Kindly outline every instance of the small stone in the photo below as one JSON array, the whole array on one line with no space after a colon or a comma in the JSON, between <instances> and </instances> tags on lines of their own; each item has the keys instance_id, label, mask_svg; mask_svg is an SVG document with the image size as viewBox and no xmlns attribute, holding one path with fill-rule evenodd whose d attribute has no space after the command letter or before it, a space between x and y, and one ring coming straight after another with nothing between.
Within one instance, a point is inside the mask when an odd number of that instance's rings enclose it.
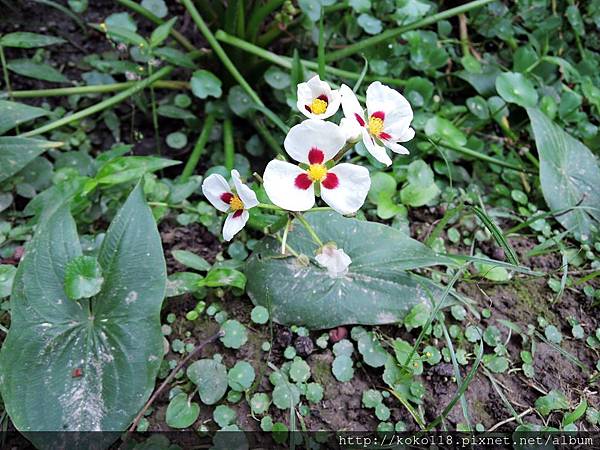
<instances>
[{"instance_id":1,"label":"small stone","mask_svg":"<svg viewBox=\"0 0 600 450\"><path fill-rule=\"evenodd\" d=\"M295 341L294 346L297 352L301 356L307 356L311 354L314 350L314 345L312 339L308 336L299 336Z\"/></svg>"},{"instance_id":2,"label":"small stone","mask_svg":"<svg viewBox=\"0 0 600 450\"><path fill-rule=\"evenodd\" d=\"M338 342L343 339L348 335L348 330L344 327L338 327L334 329L331 329L329 332L330 340L334 343Z\"/></svg>"}]
</instances>

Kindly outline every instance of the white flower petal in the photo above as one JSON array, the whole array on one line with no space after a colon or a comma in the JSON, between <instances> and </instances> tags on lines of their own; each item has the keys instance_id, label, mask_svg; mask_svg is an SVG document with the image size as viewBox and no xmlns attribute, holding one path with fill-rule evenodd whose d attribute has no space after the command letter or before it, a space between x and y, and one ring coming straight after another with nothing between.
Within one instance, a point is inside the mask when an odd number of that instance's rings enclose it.
<instances>
[{"instance_id":1,"label":"white flower petal","mask_svg":"<svg viewBox=\"0 0 600 450\"><path fill-rule=\"evenodd\" d=\"M321 150L324 156L324 161L330 160L342 149L346 142L345 134L335 123L312 119L308 119L291 128L284 141L284 146L288 154L295 160L302 163L309 164L309 151L314 148Z\"/></svg>"},{"instance_id":2,"label":"white flower petal","mask_svg":"<svg viewBox=\"0 0 600 450\"><path fill-rule=\"evenodd\" d=\"M351 258L347 255L343 249L338 249L329 245L325 245L321 250L321 252L315 258L317 262L328 270L328 275L333 278L343 277L348 272L348 268L351 263Z\"/></svg>"},{"instance_id":3,"label":"white flower petal","mask_svg":"<svg viewBox=\"0 0 600 450\"><path fill-rule=\"evenodd\" d=\"M307 110L306 105L310 105L313 100L312 91L307 83L300 83L297 87L297 107L300 112L309 118L315 116L311 112Z\"/></svg>"},{"instance_id":4,"label":"white flower petal","mask_svg":"<svg viewBox=\"0 0 600 450\"><path fill-rule=\"evenodd\" d=\"M237 170L233 169L231 172L232 179L237 193L244 205L244 209L249 209L254 207L259 204L257 197L254 191L249 187L241 182L240 176Z\"/></svg>"},{"instance_id":5,"label":"white flower petal","mask_svg":"<svg viewBox=\"0 0 600 450\"><path fill-rule=\"evenodd\" d=\"M331 92L331 88L327 82L320 80L320 78L317 74L307 81L307 84L311 91L313 100L321 95L325 95L329 100Z\"/></svg>"},{"instance_id":6,"label":"white flower petal","mask_svg":"<svg viewBox=\"0 0 600 450\"><path fill-rule=\"evenodd\" d=\"M341 95L338 90L331 90L328 99L329 99L327 108L325 113L318 116L319 118L324 119L328 118L334 115L338 110L341 104Z\"/></svg>"},{"instance_id":7,"label":"white flower petal","mask_svg":"<svg viewBox=\"0 0 600 450\"><path fill-rule=\"evenodd\" d=\"M338 184L335 188L331 189L326 188L322 182L321 187L321 197L332 208L342 214L350 214L356 212L363 205L369 190L371 182L369 172L365 167L347 163L341 163L328 171L334 174L338 177Z\"/></svg>"},{"instance_id":8,"label":"white flower petal","mask_svg":"<svg viewBox=\"0 0 600 450\"><path fill-rule=\"evenodd\" d=\"M394 153L401 154L408 154L410 153L408 149L407 149L403 146L395 142L389 141L383 141L386 147L393 151Z\"/></svg>"},{"instance_id":9,"label":"white flower petal","mask_svg":"<svg viewBox=\"0 0 600 450\"><path fill-rule=\"evenodd\" d=\"M342 107L345 117L359 124L359 126L365 126L366 122L365 120L364 111L359 102L355 94L347 85L343 84L340 89Z\"/></svg>"},{"instance_id":10,"label":"white flower petal","mask_svg":"<svg viewBox=\"0 0 600 450\"><path fill-rule=\"evenodd\" d=\"M249 218L249 211L244 210L236 216L236 212L228 214L223 227L223 236L224 240L229 241L244 227L247 222Z\"/></svg>"},{"instance_id":11,"label":"white flower petal","mask_svg":"<svg viewBox=\"0 0 600 450\"><path fill-rule=\"evenodd\" d=\"M380 146L373 138L364 127L362 130L362 136L363 142L368 152L378 161L388 166L392 165L392 160L388 155L384 147Z\"/></svg>"},{"instance_id":12,"label":"white flower petal","mask_svg":"<svg viewBox=\"0 0 600 450\"><path fill-rule=\"evenodd\" d=\"M372 83L367 89L366 103L369 116L378 111L385 112L384 127L384 131L391 135L394 140L408 128L413 118L413 112L408 100L397 91L377 81Z\"/></svg>"},{"instance_id":13,"label":"white flower petal","mask_svg":"<svg viewBox=\"0 0 600 450\"><path fill-rule=\"evenodd\" d=\"M212 174L203 180L202 189L203 193L212 205L221 212L225 212L229 210L229 204L225 202L221 199L221 196L226 193L231 193L231 189L225 178L218 174Z\"/></svg>"},{"instance_id":14,"label":"white flower petal","mask_svg":"<svg viewBox=\"0 0 600 450\"><path fill-rule=\"evenodd\" d=\"M346 137L346 141L352 143L356 143L361 138L364 128L362 127L354 120L345 117L340 120L340 126Z\"/></svg>"},{"instance_id":15,"label":"white flower petal","mask_svg":"<svg viewBox=\"0 0 600 450\"><path fill-rule=\"evenodd\" d=\"M279 160L272 160L267 166L263 175L264 187L269 198L274 204L284 209L292 211L304 211L309 209L313 206L315 201L314 190L314 184L312 184L306 189L302 189L296 186L296 178L300 175L304 175L307 173L295 165Z\"/></svg>"}]
</instances>

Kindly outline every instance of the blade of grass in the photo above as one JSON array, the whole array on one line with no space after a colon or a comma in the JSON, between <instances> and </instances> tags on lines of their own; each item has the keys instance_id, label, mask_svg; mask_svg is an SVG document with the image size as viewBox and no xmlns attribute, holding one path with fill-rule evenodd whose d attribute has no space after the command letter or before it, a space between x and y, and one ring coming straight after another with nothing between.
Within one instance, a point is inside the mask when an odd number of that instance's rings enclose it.
<instances>
[{"instance_id":1,"label":"blade of grass","mask_svg":"<svg viewBox=\"0 0 600 450\"><path fill-rule=\"evenodd\" d=\"M442 232L446 227L449 221L458 214L464 209L464 204L460 204L453 208L447 210L442 218L431 233L429 237L426 239L425 244L430 247L436 239L440 236Z\"/></svg>"},{"instance_id":2,"label":"blade of grass","mask_svg":"<svg viewBox=\"0 0 600 450\"><path fill-rule=\"evenodd\" d=\"M215 121L215 115L210 113L206 116L202 130L192 152L189 156L181 176L182 181L186 181L194 172L208 140Z\"/></svg>"},{"instance_id":3,"label":"blade of grass","mask_svg":"<svg viewBox=\"0 0 600 450\"><path fill-rule=\"evenodd\" d=\"M396 399L400 401L401 403L407 410L421 429L425 429L426 425L424 420L414 408L401 394L397 392L393 389L388 389Z\"/></svg>"},{"instance_id":4,"label":"blade of grass","mask_svg":"<svg viewBox=\"0 0 600 450\"><path fill-rule=\"evenodd\" d=\"M364 59L364 63L363 68L358 79L355 84L353 88L353 92L356 93L360 87L362 83L363 82L369 67L368 60L363 58Z\"/></svg>"},{"instance_id":5,"label":"blade of grass","mask_svg":"<svg viewBox=\"0 0 600 450\"><path fill-rule=\"evenodd\" d=\"M495 0L476 0L460 6L443 11L406 25L396 28L390 29L372 37L360 41L342 49L329 53L326 58L326 62L334 62L348 57L375 45L388 42L392 42L396 37L408 31L430 25L442 20L458 15L483 6L490 3Z\"/></svg>"},{"instance_id":6,"label":"blade of grass","mask_svg":"<svg viewBox=\"0 0 600 450\"><path fill-rule=\"evenodd\" d=\"M479 352L474 363L472 368L459 387L457 391L451 400L440 415L427 426L426 428L427 432L436 426L446 418L455 405L457 401L461 398L468 388L477 371L483 356L483 342L481 339L479 342Z\"/></svg>"},{"instance_id":7,"label":"blade of grass","mask_svg":"<svg viewBox=\"0 0 600 450\"><path fill-rule=\"evenodd\" d=\"M169 75L174 70L174 66L165 66L152 75L145 79L137 82L131 87L124 91L87 108L79 111L73 114L48 123L19 136L26 137L36 136L82 119L96 113L114 106L146 88L156 81Z\"/></svg>"},{"instance_id":8,"label":"blade of grass","mask_svg":"<svg viewBox=\"0 0 600 450\"><path fill-rule=\"evenodd\" d=\"M462 154L468 156L493 164L510 169L534 175L538 173L531 170L484 154L468 148L440 141L436 142L431 139L422 133L417 133L420 137L430 141L433 144L438 145Z\"/></svg>"},{"instance_id":9,"label":"blade of grass","mask_svg":"<svg viewBox=\"0 0 600 450\"><path fill-rule=\"evenodd\" d=\"M434 307L427 321L423 326L420 333L404 363L401 368L405 371L408 371L407 366L412 360L414 355L417 351L429 328L435 319L438 313L441 309L453 286L462 275L467 266L463 266L458 269L447 285L440 298L437 303L433 300L433 296L429 293L429 289L425 288L429 295L431 301Z\"/></svg>"},{"instance_id":10,"label":"blade of grass","mask_svg":"<svg viewBox=\"0 0 600 450\"><path fill-rule=\"evenodd\" d=\"M545 343L550 346L558 352L572 363L576 365L584 371L584 372L589 373L589 368L585 365L576 357L571 354L558 345L551 342L542 334L537 330L533 332L537 338L541 340Z\"/></svg>"},{"instance_id":11,"label":"blade of grass","mask_svg":"<svg viewBox=\"0 0 600 450\"><path fill-rule=\"evenodd\" d=\"M515 265L508 262L505 262L483 257L465 255L449 254L444 255L458 261L466 261L471 262L482 263L488 265L506 268L508 270L510 270L527 275L539 277L546 276L547 274L543 272L535 271L524 266L519 265Z\"/></svg>"},{"instance_id":12,"label":"blade of grass","mask_svg":"<svg viewBox=\"0 0 600 450\"><path fill-rule=\"evenodd\" d=\"M260 6L254 8L247 25L246 36L251 42L255 42L260 27L264 22L267 17L284 3L284 0L269 0L264 4Z\"/></svg>"},{"instance_id":13,"label":"blade of grass","mask_svg":"<svg viewBox=\"0 0 600 450\"><path fill-rule=\"evenodd\" d=\"M449 334L444 320L438 320L442 328L446 342L446 345L450 353L452 363L454 372L454 374L458 386L459 388L462 382L462 378L456 355L452 341ZM460 398L461 406L466 423L468 427L469 431L473 431L469 415L468 404L464 395L461 395Z\"/></svg>"},{"instance_id":14,"label":"blade of grass","mask_svg":"<svg viewBox=\"0 0 600 450\"><path fill-rule=\"evenodd\" d=\"M516 253L505 237L501 230L487 213L483 207L472 206L472 210L490 232L495 241L502 247L508 260L513 264L518 266L520 263Z\"/></svg>"},{"instance_id":15,"label":"blade of grass","mask_svg":"<svg viewBox=\"0 0 600 450\"><path fill-rule=\"evenodd\" d=\"M521 425L523 422L520 416L507 398L495 379L491 373L484 367L483 370L484 374L487 376L495 390L510 413L515 419Z\"/></svg>"}]
</instances>

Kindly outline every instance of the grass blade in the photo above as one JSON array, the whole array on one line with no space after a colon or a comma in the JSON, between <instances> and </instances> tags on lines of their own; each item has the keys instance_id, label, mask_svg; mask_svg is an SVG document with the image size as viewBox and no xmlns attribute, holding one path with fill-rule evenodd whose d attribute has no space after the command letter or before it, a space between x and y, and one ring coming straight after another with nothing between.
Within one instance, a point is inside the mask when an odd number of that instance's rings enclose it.
<instances>
[{"instance_id":1,"label":"grass blade","mask_svg":"<svg viewBox=\"0 0 600 450\"><path fill-rule=\"evenodd\" d=\"M501 230L483 208L475 206L472 209L476 215L491 233L494 239L503 249L508 260L513 264L518 266L520 264L516 253L505 237Z\"/></svg>"}]
</instances>

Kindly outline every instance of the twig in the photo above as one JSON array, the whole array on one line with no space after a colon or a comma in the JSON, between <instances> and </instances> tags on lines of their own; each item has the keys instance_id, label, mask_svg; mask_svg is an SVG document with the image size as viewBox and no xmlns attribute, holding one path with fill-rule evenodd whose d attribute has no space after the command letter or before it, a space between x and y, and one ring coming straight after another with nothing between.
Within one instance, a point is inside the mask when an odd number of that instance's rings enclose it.
<instances>
[{"instance_id":1,"label":"twig","mask_svg":"<svg viewBox=\"0 0 600 450\"><path fill-rule=\"evenodd\" d=\"M511 422L517 420L517 417L521 418L533 412L534 408L528 408L528 409L524 411L517 416L516 417L514 416L499 422L491 427L487 432L491 432L495 430L501 426Z\"/></svg>"},{"instance_id":2,"label":"twig","mask_svg":"<svg viewBox=\"0 0 600 450\"><path fill-rule=\"evenodd\" d=\"M199 344L183 359L179 363L171 372L146 403L135 418L131 426L128 431L131 432L135 431L140 421L147 410L160 394L168 385L182 368L194 357L207 345L215 341L224 335L220 330L219 332ZM127 438L123 439L124 443Z\"/></svg>"}]
</instances>

